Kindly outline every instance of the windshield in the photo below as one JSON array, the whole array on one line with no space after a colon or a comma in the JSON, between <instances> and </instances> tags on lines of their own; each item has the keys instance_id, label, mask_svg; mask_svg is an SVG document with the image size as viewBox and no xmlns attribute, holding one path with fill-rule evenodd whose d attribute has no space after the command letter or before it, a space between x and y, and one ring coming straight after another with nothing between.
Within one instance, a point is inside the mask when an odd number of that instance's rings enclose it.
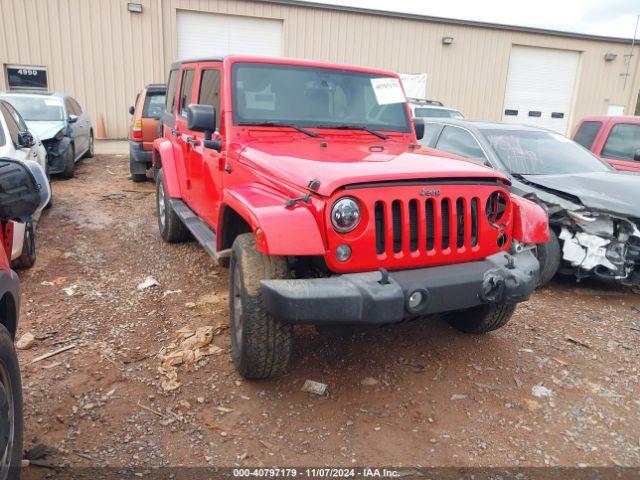
<instances>
[{"instance_id":1,"label":"windshield","mask_svg":"<svg viewBox=\"0 0 640 480\"><path fill-rule=\"evenodd\" d=\"M7 96L3 98L10 103L21 115L25 121L60 121L64 120L64 110L62 101L57 98L53 97L30 96L26 97L22 96Z\"/></svg>"},{"instance_id":2,"label":"windshield","mask_svg":"<svg viewBox=\"0 0 640 480\"><path fill-rule=\"evenodd\" d=\"M453 118L464 119L463 115L458 111L449 109L439 108L416 107L414 113L415 117L442 118Z\"/></svg>"},{"instance_id":3,"label":"windshield","mask_svg":"<svg viewBox=\"0 0 640 480\"><path fill-rule=\"evenodd\" d=\"M509 130L500 130L492 129L482 131L501 161L511 174L566 174L609 171L610 167L585 149L574 142L559 134L539 131Z\"/></svg>"},{"instance_id":4,"label":"windshield","mask_svg":"<svg viewBox=\"0 0 640 480\"><path fill-rule=\"evenodd\" d=\"M352 126L362 126L375 130L410 132L404 97L399 81L395 78L353 71L322 68L260 63L236 63L233 67L233 124L258 124L267 122L324 128Z\"/></svg>"}]
</instances>

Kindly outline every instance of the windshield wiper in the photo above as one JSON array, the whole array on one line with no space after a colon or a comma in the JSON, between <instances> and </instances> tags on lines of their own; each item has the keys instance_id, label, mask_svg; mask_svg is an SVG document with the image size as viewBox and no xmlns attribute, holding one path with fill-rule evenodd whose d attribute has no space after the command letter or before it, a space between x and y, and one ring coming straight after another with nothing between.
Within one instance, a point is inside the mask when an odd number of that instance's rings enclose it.
<instances>
[{"instance_id":1,"label":"windshield wiper","mask_svg":"<svg viewBox=\"0 0 640 480\"><path fill-rule=\"evenodd\" d=\"M323 138L322 136L314 132L298 126L296 125L287 123L270 121L247 121L243 122L239 122L238 125L245 126L265 126L282 127L291 128L307 135L314 138Z\"/></svg>"},{"instance_id":2,"label":"windshield wiper","mask_svg":"<svg viewBox=\"0 0 640 480\"><path fill-rule=\"evenodd\" d=\"M317 128L331 129L354 130L362 130L367 132L381 139L385 140L391 137L375 130L373 130L364 125L352 124L342 124L340 125L317 125Z\"/></svg>"}]
</instances>

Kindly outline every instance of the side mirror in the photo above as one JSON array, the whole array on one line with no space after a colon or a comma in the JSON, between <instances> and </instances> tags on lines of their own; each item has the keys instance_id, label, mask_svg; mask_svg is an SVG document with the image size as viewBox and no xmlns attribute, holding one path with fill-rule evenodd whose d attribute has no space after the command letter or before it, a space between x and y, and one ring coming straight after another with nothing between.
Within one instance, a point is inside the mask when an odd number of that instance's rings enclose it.
<instances>
[{"instance_id":1,"label":"side mirror","mask_svg":"<svg viewBox=\"0 0 640 480\"><path fill-rule=\"evenodd\" d=\"M636 161L640 162L640 149L637 149L634 153L634 161Z\"/></svg>"},{"instance_id":2,"label":"side mirror","mask_svg":"<svg viewBox=\"0 0 640 480\"><path fill-rule=\"evenodd\" d=\"M30 131L26 130L18 133L18 147L21 148L27 148L31 147L35 145L35 140L33 136Z\"/></svg>"},{"instance_id":3,"label":"side mirror","mask_svg":"<svg viewBox=\"0 0 640 480\"><path fill-rule=\"evenodd\" d=\"M190 130L204 132L204 139L203 144L204 148L212 149L220 152L222 148L221 142L218 140L212 140L212 134L215 129L216 121L216 111L211 105L197 104L190 104L187 109L187 128Z\"/></svg>"},{"instance_id":4,"label":"side mirror","mask_svg":"<svg viewBox=\"0 0 640 480\"><path fill-rule=\"evenodd\" d=\"M187 127L189 130L203 132L205 133L205 138L210 140L212 132L215 130L216 120L216 112L212 105L196 104L190 104L187 109Z\"/></svg>"},{"instance_id":5,"label":"side mirror","mask_svg":"<svg viewBox=\"0 0 640 480\"><path fill-rule=\"evenodd\" d=\"M420 140L424 137L425 129L425 125L423 120L419 119L414 119L414 126L417 139Z\"/></svg>"},{"instance_id":6,"label":"side mirror","mask_svg":"<svg viewBox=\"0 0 640 480\"><path fill-rule=\"evenodd\" d=\"M78 120L78 116L76 115L69 115L67 119L68 123L76 123Z\"/></svg>"},{"instance_id":7,"label":"side mirror","mask_svg":"<svg viewBox=\"0 0 640 480\"><path fill-rule=\"evenodd\" d=\"M134 106L130 106L128 111L130 115L134 115L135 111L135 107Z\"/></svg>"},{"instance_id":8,"label":"side mirror","mask_svg":"<svg viewBox=\"0 0 640 480\"><path fill-rule=\"evenodd\" d=\"M0 158L0 220L3 221L27 219L47 204L50 198L50 189L43 169L35 161L20 161L8 158Z\"/></svg>"}]
</instances>

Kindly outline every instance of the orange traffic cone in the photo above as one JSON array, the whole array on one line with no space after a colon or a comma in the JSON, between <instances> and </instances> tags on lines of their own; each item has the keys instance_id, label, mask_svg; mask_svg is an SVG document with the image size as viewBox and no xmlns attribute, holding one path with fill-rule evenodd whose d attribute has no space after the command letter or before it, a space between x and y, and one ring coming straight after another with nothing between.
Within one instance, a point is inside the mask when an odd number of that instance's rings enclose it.
<instances>
[{"instance_id":1,"label":"orange traffic cone","mask_svg":"<svg viewBox=\"0 0 640 480\"><path fill-rule=\"evenodd\" d=\"M107 139L106 129L105 126L104 118L102 114L101 113L98 119L97 134L97 138L100 139Z\"/></svg>"}]
</instances>

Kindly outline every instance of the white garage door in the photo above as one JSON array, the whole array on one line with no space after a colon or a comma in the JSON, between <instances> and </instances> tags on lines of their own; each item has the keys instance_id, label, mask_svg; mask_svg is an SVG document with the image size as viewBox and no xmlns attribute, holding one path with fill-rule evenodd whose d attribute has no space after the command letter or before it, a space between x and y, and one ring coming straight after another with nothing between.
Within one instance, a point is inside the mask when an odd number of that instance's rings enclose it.
<instances>
[{"instance_id":1,"label":"white garage door","mask_svg":"<svg viewBox=\"0 0 640 480\"><path fill-rule=\"evenodd\" d=\"M177 11L177 35L178 59L183 59L222 56L229 54L246 54L264 56L282 56L282 39L283 21L279 20L189 11Z\"/></svg>"},{"instance_id":2,"label":"white garage door","mask_svg":"<svg viewBox=\"0 0 640 480\"><path fill-rule=\"evenodd\" d=\"M507 123L517 123L537 126L554 130L563 134L567 134L579 59L579 52L531 47L513 46L511 51L503 114L503 121Z\"/></svg>"}]
</instances>

